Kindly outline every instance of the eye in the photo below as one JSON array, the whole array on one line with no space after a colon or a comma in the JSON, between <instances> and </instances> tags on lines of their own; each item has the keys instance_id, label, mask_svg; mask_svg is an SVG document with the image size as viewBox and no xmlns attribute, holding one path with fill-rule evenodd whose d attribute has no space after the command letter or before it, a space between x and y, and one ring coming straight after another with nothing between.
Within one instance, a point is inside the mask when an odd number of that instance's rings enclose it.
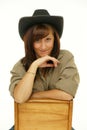
<instances>
[{"instance_id":1,"label":"eye","mask_svg":"<svg viewBox=\"0 0 87 130\"><path fill-rule=\"evenodd\" d=\"M52 39L49 37L45 39L48 41Z\"/></svg>"},{"instance_id":2,"label":"eye","mask_svg":"<svg viewBox=\"0 0 87 130\"><path fill-rule=\"evenodd\" d=\"M39 43L41 40L42 39L37 39L36 38L35 43Z\"/></svg>"}]
</instances>

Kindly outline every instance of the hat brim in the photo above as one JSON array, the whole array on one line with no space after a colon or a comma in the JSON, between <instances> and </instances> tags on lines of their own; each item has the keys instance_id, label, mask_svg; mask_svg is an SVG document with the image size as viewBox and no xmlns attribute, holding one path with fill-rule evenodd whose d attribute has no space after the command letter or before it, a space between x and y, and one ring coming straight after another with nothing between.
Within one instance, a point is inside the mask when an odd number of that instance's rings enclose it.
<instances>
[{"instance_id":1,"label":"hat brim","mask_svg":"<svg viewBox=\"0 0 87 130\"><path fill-rule=\"evenodd\" d=\"M59 16L35 16L33 17L24 17L19 20L19 33L21 38L23 39L24 34L25 34L28 29L29 28L34 25L38 24L45 23L52 25L57 31L59 35L60 38L62 36L63 28L63 17Z\"/></svg>"}]
</instances>

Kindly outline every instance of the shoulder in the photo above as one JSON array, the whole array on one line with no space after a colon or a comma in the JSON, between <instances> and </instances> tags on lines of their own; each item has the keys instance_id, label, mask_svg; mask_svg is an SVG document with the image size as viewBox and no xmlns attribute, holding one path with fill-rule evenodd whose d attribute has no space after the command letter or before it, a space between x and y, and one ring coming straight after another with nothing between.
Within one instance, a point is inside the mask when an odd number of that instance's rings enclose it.
<instances>
[{"instance_id":1,"label":"shoulder","mask_svg":"<svg viewBox=\"0 0 87 130\"><path fill-rule=\"evenodd\" d=\"M64 66L69 63L70 65L71 63L71 65L75 63L74 59L74 55L69 51L67 50L60 50L60 52L58 58L58 59L62 65L63 66Z\"/></svg>"},{"instance_id":2,"label":"shoulder","mask_svg":"<svg viewBox=\"0 0 87 130\"><path fill-rule=\"evenodd\" d=\"M74 56L70 51L66 50L60 50L59 57L58 55L58 60L60 60L64 59L68 60L74 57Z\"/></svg>"},{"instance_id":3,"label":"shoulder","mask_svg":"<svg viewBox=\"0 0 87 130\"><path fill-rule=\"evenodd\" d=\"M25 69L21 61L21 58L20 60L16 62L11 71L11 72L20 74L24 74L25 73Z\"/></svg>"},{"instance_id":4,"label":"shoulder","mask_svg":"<svg viewBox=\"0 0 87 130\"><path fill-rule=\"evenodd\" d=\"M68 50L60 50L59 57L60 58L62 56L67 56L65 57L69 56L67 57L73 57L73 54Z\"/></svg>"}]
</instances>

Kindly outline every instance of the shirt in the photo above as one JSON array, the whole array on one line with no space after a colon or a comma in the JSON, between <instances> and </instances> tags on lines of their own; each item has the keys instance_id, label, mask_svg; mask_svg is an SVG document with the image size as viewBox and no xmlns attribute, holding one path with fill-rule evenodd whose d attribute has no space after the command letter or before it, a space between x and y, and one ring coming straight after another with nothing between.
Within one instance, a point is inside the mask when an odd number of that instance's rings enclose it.
<instances>
[{"instance_id":1,"label":"shirt","mask_svg":"<svg viewBox=\"0 0 87 130\"><path fill-rule=\"evenodd\" d=\"M58 89L66 92L70 94L71 94L74 98L79 84L80 79L79 78L79 74L75 63L73 54L70 51L66 50L60 50L60 51L58 58L59 62L60 60L60 64L58 64L58 66L53 69L51 67L50 70L47 74L45 78L41 75L40 70L39 73L39 77L38 79L36 74L36 76L32 90L34 92L44 91L54 89ZM24 67L21 61L21 58L14 66L11 71L12 76L11 77L9 89L11 95L13 96L14 89L15 87L18 83L23 77L26 72Z\"/></svg>"}]
</instances>

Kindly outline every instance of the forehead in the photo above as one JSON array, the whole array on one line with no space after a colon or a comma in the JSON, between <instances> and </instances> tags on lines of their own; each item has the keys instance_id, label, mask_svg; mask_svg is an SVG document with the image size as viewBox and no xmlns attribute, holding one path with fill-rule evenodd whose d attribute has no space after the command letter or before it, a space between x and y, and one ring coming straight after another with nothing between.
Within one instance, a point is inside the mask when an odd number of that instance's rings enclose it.
<instances>
[{"instance_id":1,"label":"forehead","mask_svg":"<svg viewBox=\"0 0 87 130\"><path fill-rule=\"evenodd\" d=\"M54 31L52 27L50 25L46 24L40 24L35 26L34 27L33 31L33 35L32 35L34 40L41 39L45 37L54 33Z\"/></svg>"}]
</instances>

